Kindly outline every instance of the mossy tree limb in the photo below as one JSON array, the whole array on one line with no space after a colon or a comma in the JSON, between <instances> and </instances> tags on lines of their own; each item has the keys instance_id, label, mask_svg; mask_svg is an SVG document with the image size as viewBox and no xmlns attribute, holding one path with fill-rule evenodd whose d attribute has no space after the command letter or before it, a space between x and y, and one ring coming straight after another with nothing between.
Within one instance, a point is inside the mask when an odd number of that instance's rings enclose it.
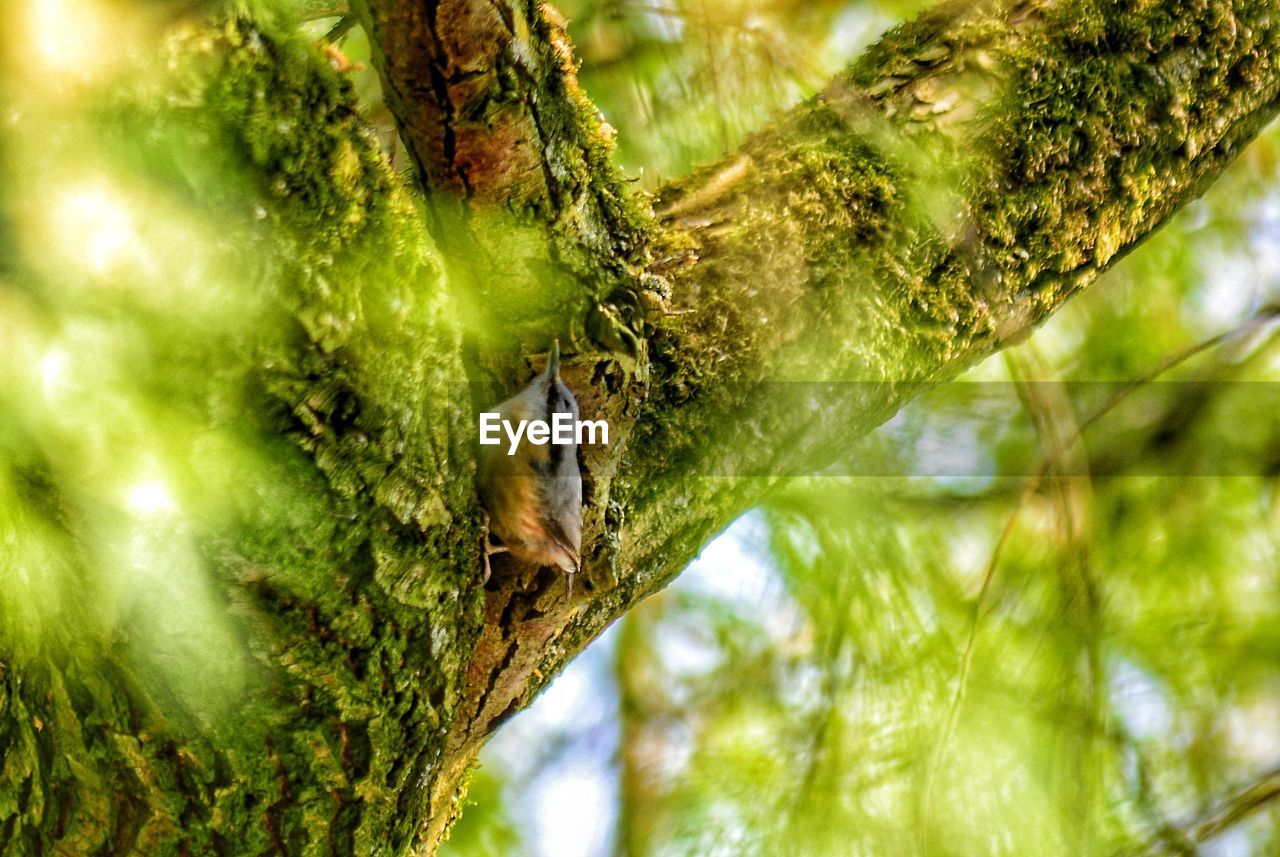
<instances>
[{"instance_id":1,"label":"mossy tree limb","mask_svg":"<svg viewBox=\"0 0 1280 857\"><path fill-rule=\"evenodd\" d=\"M433 231L453 270L452 291L481 318L470 329L479 352L541 348L550 334L582 336L585 316L616 293L633 291L646 259L648 222L644 208L637 205L611 159L614 131L578 86L574 56L562 20L552 6L540 2L472 0L440 3L370 0L355 7L371 38L385 98L397 121L434 216ZM610 337L627 341L620 350L633 361L643 357L634 331L614 329ZM501 376L512 371L509 364L489 367Z\"/></svg>"},{"instance_id":2,"label":"mossy tree limb","mask_svg":"<svg viewBox=\"0 0 1280 857\"><path fill-rule=\"evenodd\" d=\"M658 477L650 462L683 456L693 472L738 473L810 472L839 453L841 440L885 419L922 384L945 379L1004 344L1016 341L1198 195L1276 113L1279 30L1271 4L1058 2L944 6L890 34L818 96L760 132L728 159L663 189L657 204L667 249L654 251L674 287L674 314L655 324L653 394L677 398L670 408L654 407L639 421L625 472L635 504L655 512L631 517L646 569L682 531L660 513L688 489ZM779 402L766 397L755 412L744 408L744 393L759 379L855 381L831 406L792 409L794 419L778 421ZM705 410L735 414L746 431L710 446L702 438ZM767 423L770 443L750 443L751 431ZM698 528L695 543L722 524L717 518ZM645 534L647 521L664 523Z\"/></svg>"},{"instance_id":3,"label":"mossy tree limb","mask_svg":"<svg viewBox=\"0 0 1280 857\"><path fill-rule=\"evenodd\" d=\"M595 532L589 577L598 584L576 615L564 616L550 598L526 598L503 587L488 598L490 619L472 667L486 692L472 722L454 728L459 749L523 706L565 660L641 597L671 580L713 533L762 496L782 473L811 472L838 456L849 441L888 418L923 385L945 379L1005 344L1019 339L1205 188L1276 111L1279 36L1273 4L1021 2L943 5L890 34L816 97L764 128L721 162L662 189L654 202L658 224L641 223L648 237L645 285L614 299L633 328L643 331L650 365L644 399L627 447L609 463L620 475L611 488L607 533ZM815 397L813 387L775 382L832 382ZM577 384L599 403L610 393ZM700 478L712 475L756 476L734 480Z\"/></svg>"}]
</instances>

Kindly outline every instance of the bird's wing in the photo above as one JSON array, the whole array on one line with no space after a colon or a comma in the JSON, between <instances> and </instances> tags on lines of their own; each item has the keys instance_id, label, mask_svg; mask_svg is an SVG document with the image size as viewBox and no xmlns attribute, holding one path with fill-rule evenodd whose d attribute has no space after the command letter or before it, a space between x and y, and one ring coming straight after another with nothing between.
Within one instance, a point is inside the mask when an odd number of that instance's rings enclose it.
<instances>
[{"instance_id":1,"label":"bird's wing","mask_svg":"<svg viewBox=\"0 0 1280 857\"><path fill-rule=\"evenodd\" d=\"M579 484L577 492L570 490L563 496L554 499L547 496L544 488L543 503L543 525L549 537L572 557L575 565L580 565L581 526L581 489Z\"/></svg>"}]
</instances>

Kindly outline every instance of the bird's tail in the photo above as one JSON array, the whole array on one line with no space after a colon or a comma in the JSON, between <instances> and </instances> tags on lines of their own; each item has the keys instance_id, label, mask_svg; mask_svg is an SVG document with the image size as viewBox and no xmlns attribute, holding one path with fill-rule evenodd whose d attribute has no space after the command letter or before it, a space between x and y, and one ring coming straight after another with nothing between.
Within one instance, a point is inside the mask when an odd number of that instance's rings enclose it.
<instances>
[{"instance_id":1,"label":"bird's tail","mask_svg":"<svg viewBox=\"0 0 1280 857\"><path fill-rule=\"evenodd\" d=\"M545 373L550 377L558 377L559 369L560 352L559 347L559 340L555 339L549 355Z\"/></svg>"}]
</instances>

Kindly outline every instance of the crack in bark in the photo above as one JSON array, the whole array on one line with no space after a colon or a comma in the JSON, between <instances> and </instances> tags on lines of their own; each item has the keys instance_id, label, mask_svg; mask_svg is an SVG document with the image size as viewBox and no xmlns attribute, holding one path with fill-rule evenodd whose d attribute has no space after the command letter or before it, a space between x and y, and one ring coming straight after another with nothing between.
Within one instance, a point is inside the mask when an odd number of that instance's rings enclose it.
<instances>
[{"instance_id":1,"label":"crack in bark","mask_svg":"<svg viewBox=\"0 0 1280 857\"><path fill-rule=\"evenodd\" d=\"M564 195L560 190L551 169L552 157L550 141L544 129L540 112L531 95L525 93L523 100L538 138L538 147L543 157L539 159L551 212L555 213L551 222L556 223L562 220L566 207L563 201ZM531 91L536 84L536 78L519 61L515 61L514 66Z\"/></svg>"},{"instance_id":2,"label":"crack in bark","mask_svg":"<svg viewBox=\"0 0 1280 857\"><path fill-rule=\"evenodd\" d=\"M472 739L477 726L482 726L481 722L488 705L489 698L494 692L504 673L513 661L519 646L519 640L515 638L514 629L510 620L516 604L516 599L512 598L507 604L502 613L502 618L496 626L500 629L503 654L489 670L487 680L475 703L474 714L467 718L466 729L467 738Z\"/></svg>"},{"instance_id":3,"label":"crack in bark","mask_svg":"<svg viewBox=\"0 0 1280 857\"><path fill-rule=\"evenodd\" d=\"M466 170L456 160L456 133L454 127L455 106L450 95L450 83L446 72L448 57L439 34L439 14L442 0L433 0L426 4L427 29L440 62L430 63L428 67L437 101L442 113L440 121L443 134L442 141L442 162L451 165L454 173L461 185L464 199L471 199L473 192Z\"/></svg>"}]
</instances>

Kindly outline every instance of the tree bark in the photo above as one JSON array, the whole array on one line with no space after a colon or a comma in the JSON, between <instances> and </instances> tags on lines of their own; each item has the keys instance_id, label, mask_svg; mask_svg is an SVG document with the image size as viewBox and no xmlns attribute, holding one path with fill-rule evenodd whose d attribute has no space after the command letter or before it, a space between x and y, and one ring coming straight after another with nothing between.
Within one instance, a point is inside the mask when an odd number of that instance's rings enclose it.
<instances>
[{"instance_id":1,"label":"tree bark","mask_svg":"<svg viewBox=\"0 0 1280 857\"><path fill-rule=\"evenodd\" d=\"M0 837L16 853L432 853L458 814L468 768L485 739L608 625L677 574L704 543L789 473L817 471L914 395L1022 336L1200 193L1274 114L1280 75L1278 4L1201 1L946 4L895 30L819 94L762 129L730 156L645 198L630 193L609 159L610 131L578 87L564 26L544 3L371 0L355 3L428 203L423 211L385 163L339 77L310 50L242 18L179 43L190 93L140 127L194 123L225 144L252 176L269 228L243 223L240 235L255 236L271 291L266 333L201 358L229 361L243 372L209 387L234 390L249 417L220 425L258 452L233 474L200 473L230 498L236 514L197 531L201 560L233 643L216 663L196 657L198 680L171 673L127 617L86 637L75 624L92 595L94 560L80 553L76 535L90 526L76 497L50 497L53 463L32 457L7 477L7 489L33 499L71 586L38 636L6 635L0 674ZM584 582L570 599L562 577L495 557L493 580L483 587L472 460L474 410L517 388L555 335L566 348L565 375L588 417L610 419L612 444L585 450ZM234 210L236 193L205 188L206 199Z\"/></svg>"}]
</instances>

